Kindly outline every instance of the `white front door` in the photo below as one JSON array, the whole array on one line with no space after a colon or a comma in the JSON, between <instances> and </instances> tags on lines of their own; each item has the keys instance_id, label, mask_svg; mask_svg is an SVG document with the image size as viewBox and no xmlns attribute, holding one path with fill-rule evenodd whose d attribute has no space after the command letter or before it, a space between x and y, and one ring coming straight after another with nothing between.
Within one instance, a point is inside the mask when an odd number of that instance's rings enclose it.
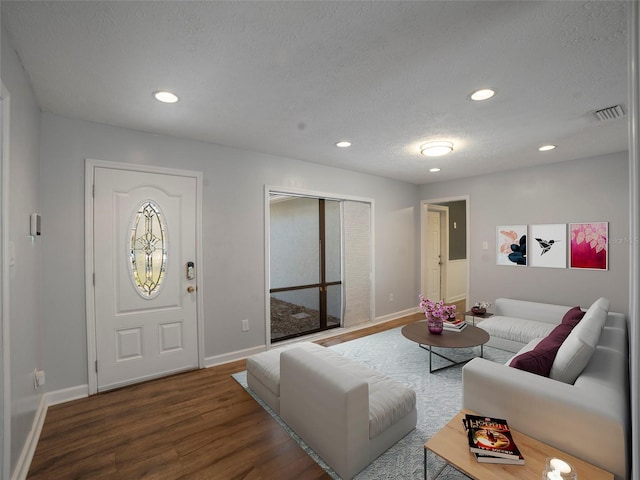
<instances>
[{"instance_id":1,"label":"white front door","mask_svg":"<svg viewBox=\"0 0 640 480\"><path fill-rule=\"evenodd\" d=\"M173 373L199 367L196 277L196 204L197 182L195 177L97 167L94 171L93 234L94 283L97 390L101 391Z\"/></svg>"},{"instance_id":2,"label":"white front door","mask_svg":"<svg viewBox=\"0 0 640 480\"><path fill-rule=\"evenodd\" d=\"M441 266L442 268L440 237L441 239L440 218L440 213L436 211L427 211L427 254L428 264L427 269L428 273L427 288L427 298L436 301L441 300Z\"/></svg>"}]
</instances>

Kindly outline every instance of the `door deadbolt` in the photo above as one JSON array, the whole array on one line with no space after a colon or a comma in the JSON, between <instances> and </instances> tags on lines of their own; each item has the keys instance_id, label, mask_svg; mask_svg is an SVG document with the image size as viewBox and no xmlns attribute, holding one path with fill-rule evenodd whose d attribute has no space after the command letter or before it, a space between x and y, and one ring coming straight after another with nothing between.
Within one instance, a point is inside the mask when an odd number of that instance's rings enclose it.
<instances>
[{"instance_id":1,"label":"door deadbolt","mask_svg":"<svg viewBox=\"0 0 640 480\"><path fill-rule=\"evenodd\" d=\"M186 263L186 278L189 280L193 280L195 277L195 267L194 262L190 261Z\"/></svg>"}]
</instances>

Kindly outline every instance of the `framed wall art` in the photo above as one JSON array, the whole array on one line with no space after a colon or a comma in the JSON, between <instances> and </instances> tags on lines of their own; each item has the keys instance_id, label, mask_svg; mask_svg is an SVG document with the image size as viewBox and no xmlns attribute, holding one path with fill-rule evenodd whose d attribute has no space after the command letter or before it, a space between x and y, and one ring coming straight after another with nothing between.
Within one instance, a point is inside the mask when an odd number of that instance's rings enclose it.
<instances>
[{"instance_id":1,"label":"framed wall art","mask_svg":"<svg viewBox=\"0 0 640 480\"><path fill-rule=\"evenodd\" d=\"M566 268L567 262L567 224L542 224L540 225L530 225L529 230L529 265L533 267Z\"/></svg>"},{"instance_id":2,"label":"framed wall art","mask_svg":"<svg viewBox=\"0 0 640 480\"><path fill-rule=\"evenodd\" d=\"M573 223L569 224L570 245L570 268L579 269L608 270L608 222L592 222L590 223Z\"/></svg>"},{"instance_id":3,"label":"framed wall art","mask_svg":"<svg viewBox=\"0 0 640 480\"><path fill-rule=\"evenodd\" d=\"M497 229L496 253L497 265L518 266L527 266L527 225L509 225L507 226L498 226Z\"/></svg>"}]
</instances>

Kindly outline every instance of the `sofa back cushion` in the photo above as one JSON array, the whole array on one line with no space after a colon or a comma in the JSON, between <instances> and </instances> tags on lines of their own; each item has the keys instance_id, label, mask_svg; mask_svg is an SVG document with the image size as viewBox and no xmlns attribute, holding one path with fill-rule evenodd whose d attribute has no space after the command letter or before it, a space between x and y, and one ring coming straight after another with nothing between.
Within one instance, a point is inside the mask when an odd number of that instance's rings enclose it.
<instances>
[{"instance_id":1,"label":"sofa back cushion","mask_svg":"<svg viewBox=\"0 0 640 480\"><path fill-rule=\"evenodd\" d=\"M586 312L582 310L578 305L569 310L564 316L561 323L563 324L570 325L573 329L582 319L585 316Z\"/></svg>"},{"instance_id":2,"label":"sofa back cushion","mask_svg":"<svg viewBox=\"0 0 640 480\"><path fill-rule=\"evenodd\" d=\"M586 366L594 351L607 318L609 303L607 299L601 298L591 305L580 322L567 337L558 350L549 374L550 378L567 383L573 384L582 371Z\"/></svg>"},{"instance_id":3,"label":"sofa back cushion","mask_svg":"<svg viewBox=\"0 0 640 480\"><path fill-rule=\"evenodd\" d=\"M531 350L518 355L512 359L509 365L515 368L539 375L548 377L557 353L562 344L577 324L578 324L585 314L579 307L574 307L565 313L561 324L557 326Z\"/></svg>"},{"instance_id":4,"label":"sofa back cushion","mask_svg":"<svg viewBox=\"0 0 640 480\"><path fill-rule=\"evenodd\" d=\"M505 298L498 298L495 302L495 315L525 319L557 325L559 321L571 306L554 305L550 304L520 300Z\"/></svg>"}]
</instances>

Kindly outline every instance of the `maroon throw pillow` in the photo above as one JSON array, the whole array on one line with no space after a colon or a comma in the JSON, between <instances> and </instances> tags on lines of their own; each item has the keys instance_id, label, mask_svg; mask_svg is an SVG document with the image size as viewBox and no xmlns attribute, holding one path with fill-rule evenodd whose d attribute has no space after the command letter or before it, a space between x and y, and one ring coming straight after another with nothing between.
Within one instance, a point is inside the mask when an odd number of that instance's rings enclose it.
<instances>
[{"instance_id":1,"label":"maroon throw pillow","mask_svg":"<svg viewBox=\"0 0 640 480\"><path fill-rule=\"evenodd\" d=\"M576 326L584 316L586 312L581 310L579 306L576 306L566 312L562 320L561 324L567 324L572 326L572 328Z\"/></svg>"},{"instance_id":2,"label":"maroon throw pillow","mask_svg":"<svg viewBox=\"0 0 640 480\"><path fill-rule=\"evenodd\" d=\"M558 350L573 328L573 325L561 323L552 330L550 334L538 343L533 350L521 354L513 358L509 365L512 367L542 376L548 377L554 360Z\"/></svg>"}]
</instances>

